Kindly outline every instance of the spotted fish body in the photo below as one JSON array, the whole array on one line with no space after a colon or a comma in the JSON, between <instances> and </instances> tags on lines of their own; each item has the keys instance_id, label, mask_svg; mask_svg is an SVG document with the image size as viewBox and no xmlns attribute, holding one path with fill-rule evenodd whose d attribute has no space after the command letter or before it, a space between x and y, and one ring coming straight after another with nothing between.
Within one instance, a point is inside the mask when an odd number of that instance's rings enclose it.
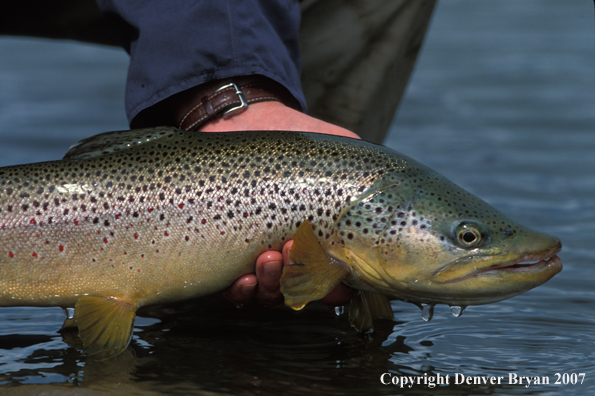
<instances>
[{"instance_id":1,"label":"spotted fish body","mask_svg":"<svg viewBox=\"0 0 595 396\"><path fill-rule=\"evenodd\" d=\"M516 246L506 251L508 262L523 255L530 258L522 249L552 255L560 248L558 239L534 233L508 220L496 210L415 161L386 148L361 141L328 135L276 131L220 133L185 132L170 127L102 134L83 141L71 149L63 160L0 168L0 306L23 305L76 307L76 324L89 351L113 348L104 358L120 352L128 341L136 308L144 305L174 301L209 294L226 288L240 276L253 272L256 258L266 250L280 250L302 224L303 235L312 234L309 246L317 244L337 267L336 283L344 281L355 287L411 301L424 301L412 285L428 276L456 271L455 260L469 261L481 254L468 251L487 246L455 246L452 225L468 218L490 229L490 246ZM286 278L283 288L289 305L298 308L315 298ZM95 321L127 316L126 332L111 340L101 340L110 319L99 328ZM455 287L433 289L422 281L430 302L458 302ZM529 285L470 303L483 303L512 296L540 284L560 270L551 270ZM308 276L312 266L299 265L292 269L303 272L299 276ZM297 302L291 302L297 293L306 296Z\"/></svg>"},{"instance_id":2,"label":"spotted fish body","mask_svg":"<svg viewBox=\"0 0 595 396\"><path fill-rule=\"evenodd\" d=\"M312 221L322 241L329 240L342 207L378 179L377 163L391 161L389 151L359 142L320 135L274 132L209 134L162 130L163 135L148 142L102 155L1 168L0 225L3 245L0 254L0 305L48 305L73 306L81 295L117 295L134 298L141 306L211 293L224 288L240 276L252 272L256 256L267 250L279 250L303 220ZM398 161L389 167L403 166L405 161Z\"/></svg>"},{"instance_id":3,"label":"spotted fish body","mask_svg":"<svg viewBox=\"0 0 595 396\"><path fill-rule=\"evenodd\" d=\"M226 287L241 275L253 272L254 258L266 250L278 249L292 236L297 224L307 218L319 225L324 238L329 238L334 222L345 203L373 181L373 153L354 149L361 158L361 165L342 158L341 142L330 139L326 155L321 156L317 137L285 133L205 134L163 130L162 135L151 141L107 154L59 161L1 168L0 224L3 248L0 252L0 305L50 305L73 306L82 295L120 295L133 298L141 305L162 302L211 293ZM357 182L351 170L360 167ZM336 188L340 180L345 182L344 188Z\"/></svg>"}]
</instances>

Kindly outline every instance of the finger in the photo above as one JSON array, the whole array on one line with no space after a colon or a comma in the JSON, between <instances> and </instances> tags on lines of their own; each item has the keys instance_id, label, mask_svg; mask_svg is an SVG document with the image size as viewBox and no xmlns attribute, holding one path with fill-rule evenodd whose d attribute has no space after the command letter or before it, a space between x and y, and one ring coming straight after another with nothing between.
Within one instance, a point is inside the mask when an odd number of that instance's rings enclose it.
<instances>
[{"instance_id":1,"label":"finger","mask_svg":"<svg viewBox=\"0 0 595 396\"><path fill-rule=\"evenodd\" d=\"M259 289L263 288L269 291L275 291L279 289L279 283L282 271L282 253L275 251L267 251L259 256L256 263L256 275L259 281Z\"/></svg>"},{"instance_id":2,"label":"finger","mask_svg":"<svg viewBox=\"0 0 595 396\"><path fill-rule=\"evenodd\" d=\"M347 286L342 283L340 283L320 301L332 307L340 306L345 305L349 303L352 297L355 292L355 290Z\"/></svg>"},{"instance_id":3,"label":"finger","mask_svg":"<svg viewBox=\"0 0 595 396\"><path fill-rule=\"evenodd\" d=\"M280 279L282 271L282 256L280 252L270 251L260 255L256 263L256 276L258 279L259 284L255 296L256 300L262 304L268 306L273 306L283 302L283 297L280 291Z\"/></svg>"},{"instance_id":4,"label":"finger","mask_svg":"<svg viewBox=\"0 0 595 396\"><path fill-rule=\"evenodd\" d=\"M282 249L283 263L284 266L290 264L289 251L293 244L293 240L289 240L291 241L286 242Z\"/></svg>"},{"instance_id":5,"label":"finger","mask_svg":"<svg viewBox=\"0 0 595 396\"><path fill-rule=\"evenodd\" d=\"M253 298L257 288L258 282L257 277L253 274L249 274L242 277L237 280L227 289L222 293L223 297L229 301L235 304L244 304L248 302Z\"/></svg>"}]
</instances>

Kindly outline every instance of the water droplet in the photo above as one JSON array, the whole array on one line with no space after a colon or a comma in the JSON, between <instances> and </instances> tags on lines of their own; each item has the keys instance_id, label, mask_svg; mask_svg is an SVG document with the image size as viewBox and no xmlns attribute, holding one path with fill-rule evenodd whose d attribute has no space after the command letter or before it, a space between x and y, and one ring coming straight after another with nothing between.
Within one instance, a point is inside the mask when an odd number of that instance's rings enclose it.
<instances>
[{"instance_id":1,"label":"water droplet","mask_svg":"<svg viewBox=\"0 0 595 396\"><path fill-rule=\"evenodd\" d=\"M344 312L344 306L337 306L333 309L335 310L335 314L338 316L342 315Z\"/></svg>"},{"instance_id":2,"label":"water droplet","mask_svg":"<svg viewBox=\"0 0 595 396\"><path fill-rule=\"evenodd\" d=\"M74 308L70 307L64 309L67 319L73 319L75 314L75 312Z\"/></svg>"},{"instance_id":3,"label":"water droplet","mask_svg":"<svg viewBox=\"0 0 595 396\"><path fill-rule=\"evenodd\" d=\"M434 304L429 304L423 303L421 304L422 314L422 319L427 322L428 322L432 319L434 310Z\"/></svg>"},{"instance_id":4,"label":"water droplet","mask_svg":"<svg viewBox=\"0 0 595 396\"><path fill-rule=\"evenodd\" d=\"M450 306L450 308L452 315L456 317L460 317L463 313L466 306Z\"/></svg>"}]
</instances>

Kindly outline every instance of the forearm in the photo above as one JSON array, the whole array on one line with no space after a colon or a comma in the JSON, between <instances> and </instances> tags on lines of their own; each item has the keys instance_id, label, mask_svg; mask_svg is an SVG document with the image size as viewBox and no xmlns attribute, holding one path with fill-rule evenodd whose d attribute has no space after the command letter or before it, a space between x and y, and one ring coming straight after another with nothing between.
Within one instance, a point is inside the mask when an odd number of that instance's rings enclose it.
<instances>
[{"instance_id":1,"label":"forearm","mask_svg":"<svg viewBox=\"0 0 595 396\"><path fill-rule=\"evenodd\" d=\"M305 104L299 79L300 73L300 61L298 37L300 13L298 1L278 0L189 1L173 0L166 2L151 0L134 3L122 0L98 0L99 6L112 23L123 47L132 55L126 89L126 110L130 123L135 127L162 123L174 125L176 120L164 109L177 100L176 96L192 88L204 85L216 80L239 76L262 75L281 85L294 98L296 106L304 110ZM161 103L161 107L151 108Z\"/></svg>"}]
</instances>

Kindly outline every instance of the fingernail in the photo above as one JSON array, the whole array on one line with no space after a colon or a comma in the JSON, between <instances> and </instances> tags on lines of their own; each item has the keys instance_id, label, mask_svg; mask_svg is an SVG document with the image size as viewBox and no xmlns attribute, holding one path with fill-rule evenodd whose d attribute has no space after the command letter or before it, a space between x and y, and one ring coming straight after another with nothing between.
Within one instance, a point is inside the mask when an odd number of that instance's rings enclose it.
<instances>
[{"instance_id":1,"label":"fingernail","mask_svg":"<svg viewBox=\"0 0 595 396\"><path fill-rule=\"evenodd\" d=\"M253 284L243 285L242 284L241 289L243 293L248 295L253 293L256 286L256 283Z\"/></svg>"},{"instance_id":2,"label":"fingernail","mask_svg":"<svg viewBox=\"0 0 595 396\"><path fill-rule=\"evenodd\" d=\"M279 269L280 265L279 261L270 261L272 262L268 262L264 263L264 273L267 277L274 278L278 278L280 275L280 271Z\"/></svg>"}]
</instances>

